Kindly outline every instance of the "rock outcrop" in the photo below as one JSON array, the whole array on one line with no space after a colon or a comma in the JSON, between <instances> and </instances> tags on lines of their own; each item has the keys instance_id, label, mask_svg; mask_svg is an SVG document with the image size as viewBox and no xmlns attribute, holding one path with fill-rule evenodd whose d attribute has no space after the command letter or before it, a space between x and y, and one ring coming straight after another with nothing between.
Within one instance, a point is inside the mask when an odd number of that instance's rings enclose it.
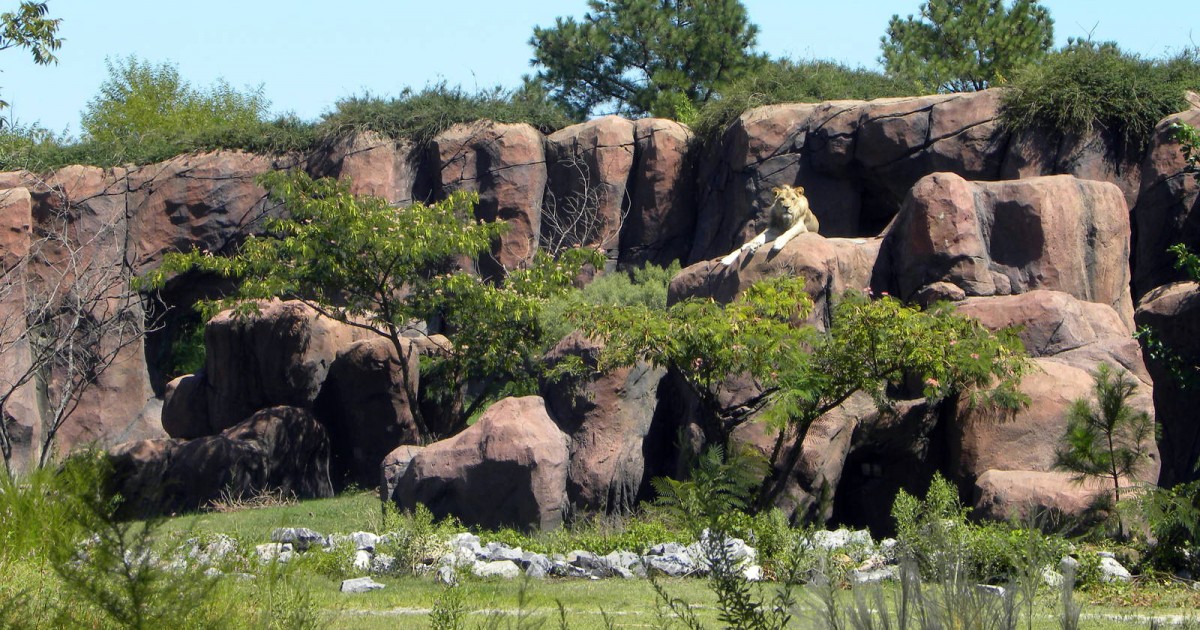
<instances>
[{"instance_id":1,"label":"rock outcrop","mask_svg":"<svg viewBox=\"0 0 1200 630\"><path fill-rule=\"evenodd\" d=\"M258 493L267 492L300 498L325 498L333 495L328 469L329 443L323 426L306 410L283 406L265 409L216 435L192 440L156 439L126 443L114 449L110 457L113 463L115 489L124 499L120 510L128 517L145 517L194 510L222 498L249 498Z\"/></svg>"},{"instance_id":2,"label":"rock outcrop","mask_svg":"<svg viewBox=\"0 0 1200 630\"><path fill-rule=\"evenodd\" d=\"M1039 289L1063 291L1074 297L1111 306L1132 331L1132 303L1129 286L1129 223L1127 207L1119 189L1110 183L1085 181L1064 175L1000 182L969 182L954 174L938 173L922 179L914 185L895 222L884 238L896 295L909 300L926 286L940 281L960 286L968 296L1005 295Z\"/></svg>"},{"instance_id":3,"label":"rock outcrop","mask_svg":"<svg viewBox=\"0 0 1200 630\"><path fill-rule=\"evenodd\" d=\"M1174 257L1166 250L1175 243L1184 243L1194 251L1200 248L1200 184L1191 173L1185 172L1185 162L1180 143L1174 139L1172 125L1178 122L1200 128L1200 105L1178 115L1168 117L1156 126L1151 144L1141 168L1140 194L1132 212L1136 240L1132 262L1134 296L1139 299L1154 288L1168 283L1185 279L1181 271L1174 268Z\"/></svg>"},{"instance_id":4,"label":"rock outcrop","mask_svg":"<svg viewBox=\"0 0 1200 630\"><path fill-rule=\"evenodd\" d=\"M489 407L474 425L455 436L429 445L413 457L393 493L402 509L413 509L419 503L427 506L436 517L455 516L465 524L488 528L553 529L561 523L567 507L566 490L569 454L568 439L547 413L545 402L540 396L503 399Z\"/></svg>"}]
</instances>

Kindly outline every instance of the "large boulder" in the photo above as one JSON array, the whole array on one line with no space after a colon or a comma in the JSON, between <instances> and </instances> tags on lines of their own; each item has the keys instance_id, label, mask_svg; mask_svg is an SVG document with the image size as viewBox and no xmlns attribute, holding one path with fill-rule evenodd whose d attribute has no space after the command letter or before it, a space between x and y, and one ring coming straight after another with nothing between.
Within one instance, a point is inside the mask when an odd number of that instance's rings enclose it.
<instances>
[{"instance_id":1,"label":"large boulder","mask_svg":"<svg viewBox=\"0 0 1200 630\"><path fill-rule=\"evenodd\" d=\"M629 209L623 224L620 245L620 261L621 265L634 266L649 263L665 266L686 256L690 247L696 220L694 197L694 171L689 150L693 136L686 126L670 120L650 118L634 122L635 160L629 183Z\"/></svg>"},{"instance_id":2,"label":"large boulder","mask_svg":"<svg viewBox=\"0 0 1200 630\"><path fill-rule=\"evenodd\" d=\"M1136 236L1133 283L1134 295L1138 299L1156 287L1171 282L1185 279L1183 273L1174 267L1175 257L1166 250L1175 243L1184 243L1194 250L1200 248L1200 184L1193 175L1185 170L1186 164L1180 143L1175 138L1171 126L1179 122L1200 128L1200 105L1185 112L1168 117L1157 125L1141 170L1140 194L1132 212Z\"/></svg>"},{"instance_id":3,"label":"large boulder","mask_svg":"<svg viewBox=\"0 0 1200 630\"><path fill-rule=\"evenodd\" d=\"M1094 478L1080 480L1070 473L1058 471L1049 472L989 470L979 476L975 483L973 501L976 516L1000 521L1052 515L1082 524L1096 518L1095 509L1111 496L1113 489L1110 481ZM1131 485L1123 481L1122 487Z\"/></svg>"},{"instance_id":4,"label":"large boulder","mask_svg":"<svg viewBox=\"0 0 1200 630\"><path fill-rule=\"evenodd\" d=\"M497 277L532 260L541 230L541 210L547 179L546 160L542 135L529 124L504 124L485 120L473 123L456 125L434 137L430 144L430 157L437 166L435 178L441 196L460 189L477 192L481 200L475 207L475 218L485 221L505 221L510 227L493 248L492 256L479 261L479 270L487 277Z\"/></svg>"},{"instance_id":5,"label":"large boulder","mask_svg":"<svg viewBox=\"0 0 1200 630\"><path fill-rule=\"evenodd\" d=\"M345 135L309 158L308 171L315 177L332 177L348 180L352 194L380 197L395 205L408 205L418 198L415 191L418 187L421 166L412 141L405 139L394 140L372 131Z\"/></svg>"},{"instance_id":6,"label":"large boulder","mask_svg":"<svg viewBox=\"0 0 1200 630\"><path fill-rule=\"evenodd\" d=\"M218 435L191 440L157 439L127 443L115 448L110 455L113 464L115 489L123 498L122 513L130 517L146 517L198 509L217 499L247 497L266 492L305 498L325 498L333 495L328 469L329 445L325 429L310 413L302 409L281 406L262 410L242 422L223 431Z\"/></svg>"},{"instance_id":7,"label":"large boulder","mask_svg":"<svg viewBox=\"0 0 1200 630\"><path fill-rule=\"evenodd\" d=\"M406 473L414 457L422 451L425 447L414 445L401 445L388 454L384 459L380 467L379 489L380 500L384 502L397 500L395 493L401 479Z\"/></svg>"},{"instance_id":8,"label":"large boulder","mask_svg":"<svg viewBox=\"0 0 1200 630\"><path fill-rule=\"evenodd\" d=\"M456 516L465 524L487 528L513 527L526 530L551 529L561 524L567 506L566 489L569 452L567 437L547 414L545 402L540 396L503 399L489 407L475 424L452 438L431 444L412 458L395 491L398 505L404 509L413 509L418 503L427 506L436 517Z\"/></svg>"},{"instance_id":9,"label":"large boulder","mask_svg":"<svg viewBox=\"0 0 1200 630\"><path fill-rule=\"evenodd\" d=\"M1124 198L1118 188L1110 183L1086 181L1067 176L1053 176L1002 182L969 182L952 173L937 173L921 179L912 189L897 219L885 237L884 247L897 295L907 300L932 283L947 282L961 287L969 297L1022 293L1039 288L1067 292L1076 298L1112 306L1131 332L1133 311L1129 287L1129 220Z\"/></svg>"},{"instance_id":10,"label":"large boulder","mask_svg":"<svg viewBox=\"0 0 1200 630\"><path fill-rule=\"evenodd\" d=\"M415 399L419 382L419 355L408 339L401 339L403 358L397 355L396 347L388 339L376 337L356 342L339 351L329 370L316 403L317 413L329 432L332 448L332 464L335 479L370 487L378 482L380 465L388 454L402 444L421 444L426 437L413 415L410 400Z\"/></svg>"},{"instance_id":11,"label":"large boulder","mask_svg":"<svg viewBox=\"0 0 1200 630\"><path fill-rule=\"evenodd\" d=\"M353 341L355 336L349 326L322 316L301 302L272 300L258 303L258 312L242 314L236 311L224 311L210 321L205 328L206 359L205 374L208 403L209 425L217 431L230 427L260 409L279 404L311 409L339 349Z\"/></svg>"},{"instance_id":12,"label":"large boulder","mask_svg":"<svg viewBox=\"0 0 1200 630\"><path fill-rule=\"evenodd\" d=\"M1196 422L1196 389L1200 384L1200 334L1200 284L1193 282L1181 282L1160 287L1150 292L1142 299L1135 317L1139 326L1150 329L1154 341L1167 349L1168 354L1148 352L1147 366L1154 380L1154 404L1161 431L1159 443L1162 454L1162 484L1168 487L1200 478L1195 465L1200 449L1200 423Z\"/></svg>"},{"instance_id":13,"label":"large boulder","mask_svg":"<svg viewBox=\"0 0 1200 630\"><path fill-rule=\"evenodd\" d=\"M8 395L0 422L4 422L13 447L12 463L19 472L35 462L41 438L41 418L37 402L36 382L32 377L33 361L26 337L26 287L27 273L25 267L31 243L33 222L31 197L27 188L19 187L0 191L0 263L5 271L0 280L0 395Z\"/></svg>"},{"instance_id":14,"label":"large boulder","mask_svg":"<svg viewBox=\"0 0 1200 630\"><path fill-rule=\"evenodd\" d=\"M774 253L768 243L750 256L743 255L732 265L725 265L718 260L700 262L687 267L672 279L669 288L669 301L673 303L688 298L710 298L723 303L729 302L751 285L759 280L782 275L806 278L807 289L815 305L809 321L823 327L829 320L830 309L846 290L864 290L870 288L881 243L880 239L828 238L807 232L794 238L780 251Z\"/></svg>"},{"instance_id":15,"label":"large boulder","mask_svg":"<svg viewBox=\"0 0 1200 630\"><path fill-rule=\"evenodd\" d=\"M616 258L620 231L627 207L628 185L635 158L634 122L615 116L606 116L565 128L550 135L546 141L546 158L549 183L545 197L541 228L543 245L556 249L575 245L601 248L612 259Z\"/></svg>"},{"instance_id":16,"label":"large boulder","mask_svg":"<svg viewBox=\"0 0 1200 630\"><path fill-rule=\"evenodd\" d=\"M567 480L567 494L573 510L623 512L632 510L647 493L649 479L645 474L645 439L649 431L657 402L657 389L666 371L640 362L633 366L541 383L541 390L551 417L569 438L570 457ZM594 370L604 345L575 332L565 338L546 355L545 360L552 365L576 356L590 370Z\"/></svg>"}]
</instances>

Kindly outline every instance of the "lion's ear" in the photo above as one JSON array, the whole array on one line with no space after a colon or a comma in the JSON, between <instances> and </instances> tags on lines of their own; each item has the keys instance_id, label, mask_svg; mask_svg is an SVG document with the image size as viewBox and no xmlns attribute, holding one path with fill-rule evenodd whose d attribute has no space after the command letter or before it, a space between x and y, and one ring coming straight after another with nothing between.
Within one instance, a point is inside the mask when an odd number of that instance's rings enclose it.
<instances>
[{"instance_id":1,"label":"lion's ear","mask_svg":"<svg viewBox=\"0 0 1200 630\"><path fill-rule=\"evenodd\" d=\"M799 194L802 195L805 193L805 189L801 186L797 186L793 189Z\"/></svg>"}]
</instances>

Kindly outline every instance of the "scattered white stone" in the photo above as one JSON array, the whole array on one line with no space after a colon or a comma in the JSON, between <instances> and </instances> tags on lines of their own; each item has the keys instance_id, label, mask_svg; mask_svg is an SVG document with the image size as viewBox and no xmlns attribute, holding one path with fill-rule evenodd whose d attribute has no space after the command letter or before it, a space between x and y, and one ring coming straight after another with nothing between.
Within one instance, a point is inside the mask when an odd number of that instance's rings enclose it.
<instances>
[{"instance_id":1,"label":"scattered white stone","mask_svg":"<svg viewBox=\"0 0 1200 630\"><path fill-rule=\"evenodd\" d=\"M395 570L396 560L393 556L386 554L376 554L371 558L369 570L373 573L379 574L384 573L390 573Z\"/></svg>"},{"instance_id":2,"label":"scattered white stone","mask_svg":"<svg viewBox=\"0 0 1200 630\"><path fill-rule=\"evenodd\" d=\"M853 546L867 548L873 547L873 541L868 530L849 530L842 527L837 530L829 531L817 531L812 534L812 545L827 550L839 550Z\"/></svg>"},{"instance_id":3,"label":"scattered white stone","mask_svg":"<svg viewBox=\"0 0 1200 630\"><path fill-rule=\"evenodd\" d=\"M327 542L326 538L319 533L307 528L276 528L271 535L271 541L278 543L288 543L293 545L298 550L303 551L314 545L318 545L325 546Z\"/></svg>"},{"instance_id":4,"label":"scattered white stone","mask_svg":"<svg viewBox=\"0 0 1200 630\"><path fill-rule=\"evenodd\" d=\"M866 570L855 569L849 573L849 580L854 585L861 585L876 584L885 581L897 579L897 566L885 566L885 567Z\"/></svg>"},{"instance_id":5,"label":"scattered white stone","mask_svg":"<svg viewBox=\"0 0 1200 630\"><path fill-rule=\"evenodd\" d=\"M755 582L763 580L764 576L762 567L758 565L750 565L743 570L742 573L743 577L748 581Z\"/></svg>"},{"instance_id":6,"label":"scattered white stone","mask_svg":"<svg viewBox=\"0 0 1200 630\"><path fill-rule=\"evenodd\" d=\"M358 571L370 571L373 554L368 551L360 549L356 551L351 565Z\"/></svg>"},{"instance_id":7,"label":"scattered white stone","mask_svg":"<svg viewBox=\"0 0 1200 630\"><path fill-rule=\"evenodd\" d=\"M1063 575L1049 566L1043 567L1041 575L1043 583L1048 587L1052 589L1058 589L1062 587L1065 579Z\"/></svg>"},{"instance_id":8,"label":"scattered white stone","mask_svg":"<svg viewBox=\"0 0 1200 630\"><path fill-rule=\"evenodd\" d=\"M380 541L380 537L374 533L358 531L349 535L349 539L355 546L355 550L364 550L374 552Z\"/></svg>"},{"instance_id":9,"label":"scattered white stone","mask_svg":"<svg viewBox=\"0 0 1200 630\"><path fill-rule=\"evenodd\" d=\"M342 593L362 593L382 589L386 586L376 582L369 577L348 579L342 581L340 589Z\"/></svg>"},{"instance_id":10,"label":"scattered white stone","mask_svg":"<svg viewBox=\"0 0 1200 630\"><path fill-rule=\"evenodd\" d=\"M1059 563L1059 567L1060 571L1065 572L1068 570L1073 570L1077 571L1080 565L1078 560L1070 556L1064 556Z\"/></svg>"},{"instance_id":11,"label":"scattered white stone","mask_svg":"<svg viewBox=\"0 0 1200 630\"><path fill-rule=\"evenodd\" d=\"M1007 592L1006 589L1000 586L991 585L977 584L976 587L983 592L994 596L998 598L1004 598Z\"/></svg>"},{"instance_id":12,"label":"scattered white stone","mask_svg":"<svg viewBox=\"0 0 1200 630\"><path fill-rule=\"evenodd\" d=\"M508 560L501 561L485 562L481 561L477 562L472 566L472 573L476 576L482 578L496 578L511 579L519 577L521 573L520 569L516 563Z\"/></svg>"},{"instance_id":13,"label":"scattered white stone","mask_svg":"<svg viewBox=\"0 0 1200 630\"><path fill-rule=\"evenodd\" d=\"M457 575L453 567L443 565L437 570L436 577L438 583L448 586L455 586L458 582Z\"/></svg>"},{"instance_id":14,"label":"scattered white stone","mask_svg":"<svg viewBox=\"0 0 1200 630\"><path fill-rule=\"evenodd\" d=\"M258 545L255 548L259 560L263 562L270 562L274 561L284 563L290 561L294 554L292 543L286 543L274 542Z\"/></svg>"},{"instance_id":15,"label":"scattered white stone","mask_svg":"<svg viewBox=\"0 0 1200 630\"><path fill-rule=\"evenodd\" d=\"M1101 556L1099 567L1102 581L1107 583L1116 582L1129 582L1132 578L1132 574L1113 557Z\"/></svg>"}]
</instances>

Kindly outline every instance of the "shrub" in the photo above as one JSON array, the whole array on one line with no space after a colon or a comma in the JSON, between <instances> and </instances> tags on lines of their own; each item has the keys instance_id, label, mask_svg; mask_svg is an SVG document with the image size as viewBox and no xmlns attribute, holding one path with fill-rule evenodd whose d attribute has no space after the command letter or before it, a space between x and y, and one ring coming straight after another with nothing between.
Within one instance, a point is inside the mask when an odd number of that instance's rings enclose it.
<instances>
[{"instance_id":1,"label":"shrub","mask_svg":"<svg viewBox=\"0 0 1200 630\"><path fill-rule=\"evenodd\" d=\"M552 346L574 330L575 326L568 321L567 313L573 308L582 305L630 306L641 305L652 309L661 310L666 308L669 282L680 270L680 264L675 262L665 268L650 264L624 272L616 272L603 275L580 290L574 291L552 298L546 305L540 317L548 346Z\"/></svg>"},{"instance_id":2,"label":"shrub","mask_svg":"<svg viewBox=\"0 0 1200 630\"><path fill-rule=\"evenodd\" d=\"M1200 88L1200 52L1194 47L1167 59L1144 59L1136 55L1123 52L1115 45L1076 41L1017 72L1003 98L1002 118L1008 127L1015 130L1034 129L1078 133L1106 130L1114 133L1124 142L1136 149L1143 148L1158 121L1169 114L1185 109L1184 90Z\"/></svg>"},{"instance_id":3,"label":"shrub","mask_svg":"<svg viewBox=\"0 0 1200 630\"><path fill-rule=\"evenodd\" d=\"M530 84L515 90L506 90L498 87L470 93L459 87L451 87L442 82L416 92L406 88L398 97L386 98L367 93L337 102L334 111L326 115L319 125L320 134L325 138L339 137L367 130L374 131L390 138L410 138L419 146L454 124L486 119L504 123L528 123L544 133L550 133L574 123L564 110L549 100L544 90Z\"/></svg>"},{"instance_id":4,"label":"shrub","mask_svg":"<svg viewBox=\"0 0 1200 630\"><path fill-rule=\"evenodd\" d=\"M714 141L732 121L744 112L755 107L786 102L816 102L839 99L851 99L866 100L883 97L912 95L920 90L911 83L887 77L878 72L862 68L851 68L835 61L816 60L810 61L796 61L785 58L768 63L755 72L723 88L718 97L707 102L698 112L693 128L700 140L706 143Z\"/></svg>"}]
</instances>

